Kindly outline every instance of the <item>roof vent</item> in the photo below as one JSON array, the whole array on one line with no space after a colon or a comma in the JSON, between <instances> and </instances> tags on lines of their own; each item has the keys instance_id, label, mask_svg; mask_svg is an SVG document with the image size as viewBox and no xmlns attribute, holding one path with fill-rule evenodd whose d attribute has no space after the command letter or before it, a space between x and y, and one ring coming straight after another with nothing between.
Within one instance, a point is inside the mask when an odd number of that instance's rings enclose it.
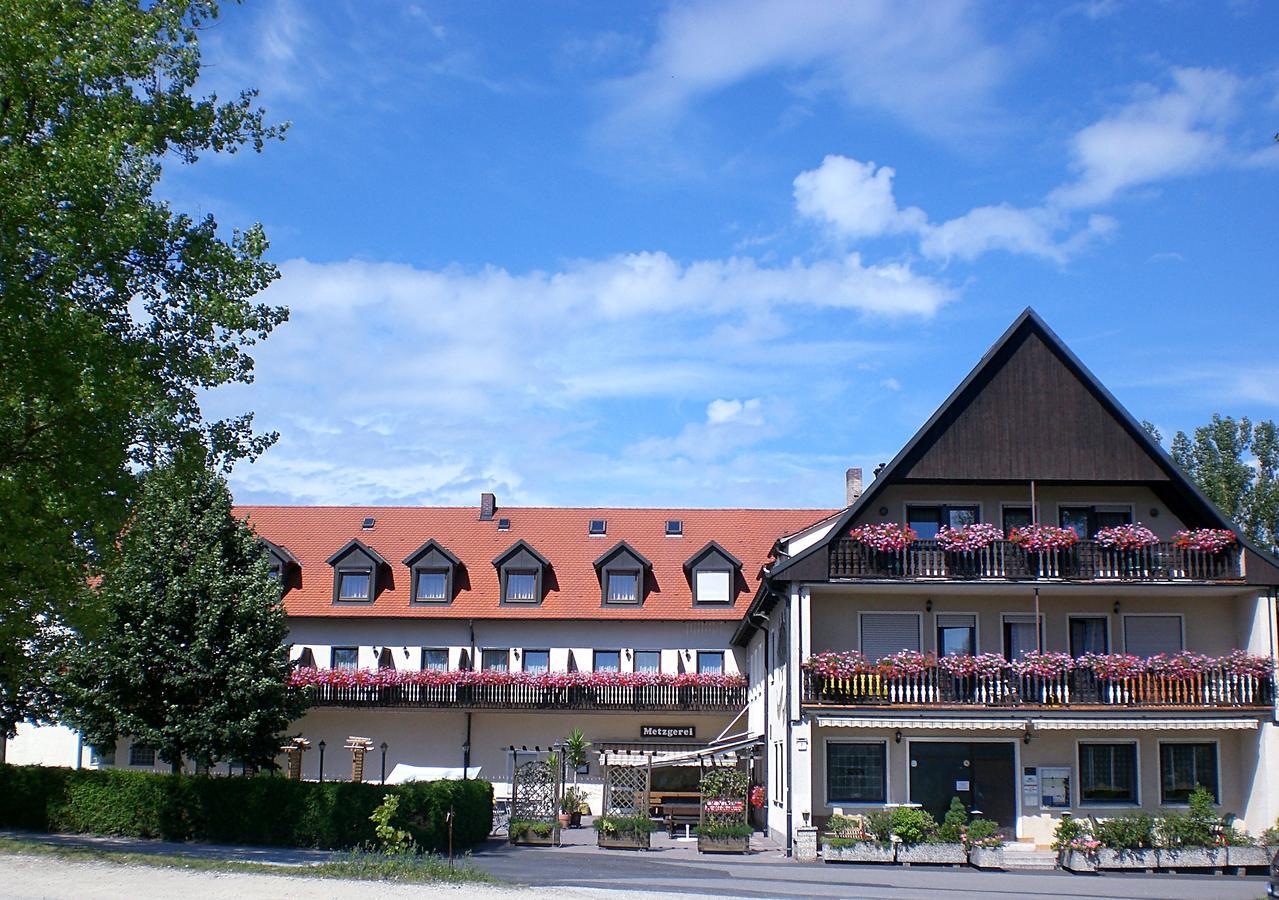
<instances>
[{"instance_id":1,"label":"roof vent","mask_svg":"<svg viewBox=\"0 0 1279 900\"><path fill-rule=\"evenodd\" d=\"M606 534L606 519L591 519L588 528L588 533L591 535L602 535Z\"/></svg>"},{"instance_id":2,"label":"roof vent","mask_svg":"<svg viewBox=\"0 0 1279 900\"><path fill-rule=\"evenodd\" d=\"M497 526L498 530L502 531L506 531L510 529L510 518L499 518Z\"/></svg>"},{"instance_id":3,"label":"roof vent","mask_svg":"<svg viewBox=\"0 0 1279 900\"><path fill-rule=\"evenodd\" d=\"M375 522L375 517L364 517L361 528L365 530L370 530L374 528Z\"/></svg>"},{"instance_id":4,"label":"roof vent","mask_svg":"<svg viewBox=\"0 0 1279 900\"><path fill-rule=\"evenodd\" d=\"M683 520L666 520L665 533L668 536L683 536Z\"/></svg>"}]
</instances>

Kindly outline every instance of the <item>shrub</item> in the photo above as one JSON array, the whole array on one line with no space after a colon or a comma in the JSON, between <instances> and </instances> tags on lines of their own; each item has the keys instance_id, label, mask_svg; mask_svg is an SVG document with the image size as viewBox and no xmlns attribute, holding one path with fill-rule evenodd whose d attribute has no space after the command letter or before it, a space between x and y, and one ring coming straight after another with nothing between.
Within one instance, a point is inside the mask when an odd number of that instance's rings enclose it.
<instances>
[{"instance_id":1,"label":"shrub","mask_svg":"<svg viewBox=\"0 0 1279 900\"><path fill-rule=\"evenodd\" d=\"M699 827L698 834L711 839L748 838L752 835L754 830L752 826L744 824L724 824L720 825L704 825Z\"/></svg>"},{"instance_id":2,"label":"shrub","mask_svg":"<svg viewBox=\"0 0 1279 900\"><path fill-rule=\"evenodd\" d=\"M1277 819L1275 825L1266 828L1262 833L1260 837L1260 842L1266 846L1272 846L1279 845L1279 819Z\"/></svg>"},{"instance_id":3,"label":"shrub","mask_svg":"<svg viewBox=\"0 0 1279 900\"><path fill-rule=\"evenodd\" d=\"M1158 829L1160 845L1167 848L1184 847L1208 847L1217 845L1219 836L1224 829L1224 822L1214 809L1215 801L1212 794L1197 784L1188 797L1188 811L1184 814L1168 810L1160 817Z\"/></svg>"},{"instance_id":4,"label":"shrub","mask_svg":"<svg viewBox=\"0 0 1279 900\"><path fill-rule=\"evenodd\" d=\"M994 848L1003 847L1004 841L998 823L983 819L973 819L962 832L962 841L967 848Z\"/></svg>"},{"instance_id":5,"label":"shrub","mask_svg":"<svg viewBox=\"0 0 1279 900\"><path fill-rule=\"evenodd\" d=\"M601 816L594 819L594 826L596 830L607 835L622 835L651 833L655 831L657 826L652 820L646 817Z\"/></svg>"},{"instance_id":6,"label":"shrub","mask_svg":"<svg viewBox=\"0 0 1279 900\"><path fill-rule=\"evenodd\" d=\"M1093 835L1105 847L1115 850L1126 850L1149 849L1155 847L1155 821L1150 815L1142 813L1130 813L1093 823Z\"/></svg>"},{"instance_id":7,"label":"shrub","mask_svg":"<svg viewBox=\"0 0 1279 900\"><path fill-rule=\"evenodd\" d=\"M1091 837L1091 830L1088 822L1069 816L1063 816L1059 821L1054 831L1054 838L1050 848L1058 851L1071 849L1073 842Z\"/></svg>"},{"instance_id":8,"label":"shrub","mask_svg":"<svg viewBox=\"0 0 1279 900\"><path fill-rule=\"evenodd\" d=\"M950 843L961 843L964 828L968 820L967 811L961 799L956 796L952 798L949 808L938 831L938 837L941 842Z\"/></svg>"},{"instance_id":9,"label":"shrub","mask_svg":"<svg viewBox=\"0 0 1279 900\"><path fill-rule=\"evenodd\" d=\"M391 825L391 821L396 817L399 805L399 798L392 794L385 794L383 801L371 815L369 820L374 821L376 834L382 854L402 854L408 851L413 844L409 832Z\"/></svg>"},{"instance_id":10,"label":"shrub","mask_svg":"<svg viewBox=\"0 0 1279 900\"><path fill-rule=\"evenodd\" d=\"M553 832L555 824L550 822L522 820L512 820L509 824L508 832L511 840L519 840L531 835L541 838L549 837Z\"/></svg>"},{"instance_id":11,"label":"shrub","mask_svg":"<svg viewBox=\"0 0 1279 900\"><path fill-rule=\"evenodd\" d=\"M892 834L896 835L902 843L909 845L936 842L938 826L933 816L921 808L905 807L898 807L891 812L891 824Z\"/></svg>"},{"instance_id":12,"label":"shrub","mask_svg":"<svg viewBox=\"0 0 1279 900\"><path fill-rule=\"evenodd\" d=\"M831 816L827 823L827 827L830 833L836 837L857 840L864 836L864 827L861 821L852 817L838 814Z\"/></svg>"},{"instance_id":13,"label":"shrub","mask_svg":"<svg viewBox=\"0 0 1279 900\"><path fill-rule=\"evenodd\" d=\"M874 810L866 815L866 831L871 838L882 844L887 844L891 842L893 830L892 814L885 810Z\"/></svg>"},{"instance_id":14,"label":"shrub","mask_svg":"<svg viewBox=\"0 0 1279 900\"><path fill-rule=\"evenodd\" d=\"M446 850L448 845L447 812L454 810L454 847L461 850L485 840L492 829L492 786L486 781L422 782L393 787L347 782L303 782L267 775L246 778L159 774L114 770L84 770L0 765L0 827L121 835L135 837L334 849L352 848L373 842L377 834L370 818L385 796L398 797L398 812L387 824L406 830L417 845L426 850Z\"/></svg>"}]
</instances>

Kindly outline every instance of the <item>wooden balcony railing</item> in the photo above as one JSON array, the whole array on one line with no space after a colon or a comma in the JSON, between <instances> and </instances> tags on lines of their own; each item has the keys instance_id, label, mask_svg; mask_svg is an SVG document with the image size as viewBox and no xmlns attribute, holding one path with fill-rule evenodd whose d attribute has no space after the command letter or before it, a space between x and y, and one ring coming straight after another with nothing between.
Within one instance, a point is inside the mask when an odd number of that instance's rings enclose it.
<instances>
[{"instance_id":1,"label":"wooden balcony railing","mask_svg":"<svg viewBox=\"0 0 1279 900\"><path fill-rule=\"evenodd\" d=\"M1220 708L1267 708L1274 705L1274 682L1270 675L1245 675L1217 668L1195 676L1175 678L1147 673L1120 678L1101 678L1091 671L1078 669L1055 676L1019 675L1009 672L992 675L956 676L931 667L919 673L886 675L868 673L836 678L803 671L803 703L814 705L870 707L938 707L989 708L1034 707L1183 709Z\"/></svg>"},{"instance_id":2,"label":"wooden balcony railing","mask_svg":"<svg viewBox=\"0 0 1279 900\"><path fill-rule=\"evenodd\" d=\"M1187 550L1168 542L1133 550L1117 550L1086 539L1065 550L1031 552L1007 540L995 541L983 549L971 551L945 551L933 540L917 540L901 551L877 551L849 537L833 543L828 570L832 579L932 579L1055 580L1163 582L1178 581L1235 581L1243 579L1241 551L1236 547L1217 553Z\"/></svg>"},{"instance_id":3,"label":"wooden balcony railing","mask_svg":"<svg viewBox=\"0 0 1279 900\"><path fill-rule=\"evenodd\" d=\"M329 684L314 684L305 688L309 705L315 707L498 709L545 710L720 712L740 710L746 704L746 688L741 686L687 685L606 685L553 687L514 683L499 684L418 684L341 686Z\"/></svg>"}]
</instances>

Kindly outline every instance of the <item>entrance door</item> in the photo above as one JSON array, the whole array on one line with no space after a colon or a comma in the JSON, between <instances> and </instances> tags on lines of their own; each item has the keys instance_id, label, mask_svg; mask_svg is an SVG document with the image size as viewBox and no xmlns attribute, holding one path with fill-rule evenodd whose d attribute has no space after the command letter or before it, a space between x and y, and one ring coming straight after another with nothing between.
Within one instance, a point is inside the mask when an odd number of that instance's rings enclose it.
<instances>
[{"instance_id":1,"label":"entrance door","mask_svg":"<svg viewBox=\"0 0 1279 900\"><path fill-rule=\"evenodd\" d=\"M1015 826L1016 806L1015 792L1017 785L1014 766L1014 745L1009 742L916 742L910 744L910 800L919 804L940 822L954 797L958 797L967 808L980 810L983 816L1009 828Z\"/></svg>"}]
</instances>

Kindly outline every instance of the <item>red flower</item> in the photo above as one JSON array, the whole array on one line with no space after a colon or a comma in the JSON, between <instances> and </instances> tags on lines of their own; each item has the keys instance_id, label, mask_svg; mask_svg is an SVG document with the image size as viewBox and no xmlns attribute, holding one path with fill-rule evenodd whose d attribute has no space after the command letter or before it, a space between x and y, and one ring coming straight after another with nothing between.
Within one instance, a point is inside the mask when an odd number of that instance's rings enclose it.
<instances>
[{"instance_id":1,"label":"red flower","mask_svg":"<svg viewBox=\"0 0 1279 900\"><path fill-rule=\"evenodd\" d=\"M1155 533L1141 524L1137 523L1105 527L1099 530L1095 536L1095 540L1102 546L1125 550L1139 549L1157 544L1160 540Z\"/></svg>"},{"instance_id":2,"label":"red flower","mask_svg":"<svg viewBox=\"0 0 1279 900\"><path fill-rule=\"evenodd\" d=\"M894 523L870 523L850 530L849 537L878 551L898 551L904 549L917 539L917 533L908 526Z\"/></svg>"},{"instance_id":3,"label":"red flower","mask_svg":"<svg viewBox=\"0 0 1279 900\"><path fill-rule=\"evenodd\" d=\"M1219 552L1234 544L1237 539L1233 532L1225 529L1199 528L1195 529L1179 531L1173 535L1173 541L1176 546L1182 549L1213 553Z\"/></svg>"},{"instance_id":4,"label":"red flower","mask_svg":"<svg viewBox=\"0 0 1279 900\"><path fill-rule=\"evenodd\" d=\"M954 529L946 525L940 528L936 537L937 544L944 550L953 551L971 551L983 549L995 541L1003 539L1004 535L1000 527L987 523L976 523Z\"/></svg>"},{"instance_id":5,"label":"red flower","mask_svg":"<svg viewBox=\"0 0 1279 900\"><path fill-rule=\"evenodd\" d=\"M1029 551L1039 552L1065 549L1074 545L1079 539L1074 529L1042 524L1031 524L1013 530L1008 539Z\"/></svg>"}]
</instances>

